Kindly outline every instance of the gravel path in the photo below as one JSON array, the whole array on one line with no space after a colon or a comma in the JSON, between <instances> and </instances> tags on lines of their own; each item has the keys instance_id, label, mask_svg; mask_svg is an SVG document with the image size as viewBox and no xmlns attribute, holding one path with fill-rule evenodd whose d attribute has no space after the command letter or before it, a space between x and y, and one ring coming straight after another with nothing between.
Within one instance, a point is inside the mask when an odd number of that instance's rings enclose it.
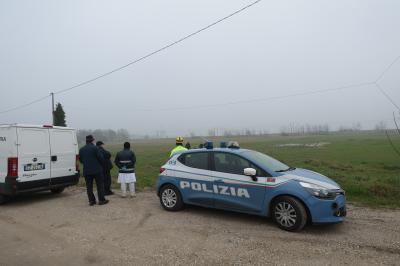
<instances>
[{"instance_id":1,"label":"gravel path","mask_svg":"<svg viewBox=\"0 0 400 266\"><path fill-rule=\"evenodd\" d=\"M59 195L45 193L22 197L0 207L0 265L161 265L259 265L263 264L282 265L337 265L341 264L356 265L400 265L400 211L376 209L349 206L347 221L342 224L326 226L309 226L301 233L288 233L277 228L272 222L265 218L197 207L189 207L180 212L172 213L162 210L154 191L141 192L135 199L123 199L117 196L111 196L109 205L88 207L85 192L79 188L72 188Z\"/></svg>"}]
</instances>

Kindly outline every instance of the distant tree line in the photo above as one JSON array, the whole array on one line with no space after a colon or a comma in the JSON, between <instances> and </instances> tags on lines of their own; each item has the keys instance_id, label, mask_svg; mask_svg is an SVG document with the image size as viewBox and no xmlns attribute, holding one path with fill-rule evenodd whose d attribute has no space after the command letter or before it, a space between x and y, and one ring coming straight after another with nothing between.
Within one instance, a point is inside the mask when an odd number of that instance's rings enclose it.
<instances>
[{"instance_id":1,"label":"distant tree line","mask_svg":"<svg viewBox=\"0 0 400 266\"><path fill-rule=\"evenodd\" d=\"M92 134L96 139L106 142L122 142L131 139L156 139L169 138L174 136L169 136L165 130L156 130L153 134L139 135L130 134L127 129L120 129L116 130L108 129L96 129L94 130L82 129L77 132L78 140L80 144L84 143L86 135ZM276 132L283 136L310 135L319 135L328 134L331 132L361 132L363 129L361 123L357 122L352 124L351 126L343 126L333 129L327 124L312 125L308 124L303 125L299 124L291 123L286 126L281 127L280 132ZM225 137L244 136L263 136L272 134L276 134L264 129L253 129L249 128L237 129L212 128L207 131L207 136L212 137L216 137L221 136ZM393 129L388 130L386 122L380 120L371 131L382 132L392 132ZM193 138L200 136L195 132L191 131L187 136Z\"/></svg>"},{"instance_id":2,"label":"distant tree line","mask_svg":"<svg viewBox=\"0 0 400 266\"><path fill-rule=\"evenodd\" d=\"M308 124L304 125L299 125L292 123L291 123L287 126L285 126L281 128L281 135L297 135L324 134L328 134L330 130L329 124L313 125Z\"/></svg>"},{"instance_id":3,"label":"distant tree line","mask_svg":"<svg viewBox=\"0 0 400 266\"><path fill-rule=\"evenodd\" d=\"M222 136L226 137L239 136L250 136L263 135L267 135L270 133L266 130L261 130L245 128L243 129L230 129L216 128L208 129L207 136L213 137ZM192 132L191 131L190 136L195 138L196 134Z\"/></svg>"},{"instance_id":4,"label":"distant tree line","mask_svg":"<svg viewBox=\"0 0 400 266\"><path fill-rule=\"evenodd\" d=\"M98 129L92 130L82 129L77 131L77 135L78 141L80 144L85 143L85 137L88 135L93 135L96 140L106 142L120 142L125 141L130 139L130 135L128 131L129 130L123 129L114 130L110 129Z\"/></svg>"},{"instance_id":5,"label":"distant tree line","mask_svg":"<svg viewBox=\"0 0 400 266\"><path fill-rule=\"evenodd\" d=\"M287 125L280 128L279 134L283 136L310 135L319 135L328 134L331 132L359 132L364 131L361 122L356 122L349 126L343 126L343 125L333 129L327 124L299 124L291 123ZM268 130L262 129L250 129L248 128L231 130L231 129L216 128L212 128L207 131L207 136L213 137L222 136L226 137L241 136L259 136L272 134ZM371 131L384 132L388 129L384 121L379 121ZM195 133L191 132L190 135L191 137L195 136Z\"/></svg>"}]
</instances>

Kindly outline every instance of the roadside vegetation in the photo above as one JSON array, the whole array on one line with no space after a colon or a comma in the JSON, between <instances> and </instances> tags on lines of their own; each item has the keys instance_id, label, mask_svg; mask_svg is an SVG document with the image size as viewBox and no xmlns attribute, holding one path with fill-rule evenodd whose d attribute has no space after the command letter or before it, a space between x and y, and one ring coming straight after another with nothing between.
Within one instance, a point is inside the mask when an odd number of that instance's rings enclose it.
<instances>
[{"instance_id":1,"label":"roadside vegetation","mask_svg":"<svg viewBox=\"0 0 400 266\"><path fill-rule=\"evenodd\" d=\"M320 135L294 136L279 136L275 135L265 136L222 138L224 137L211 137L217 147L220 141L231 140L238 140L242 148L253 149L270 155L282 161L291 166L310 169L321 173L335 180L346 190L347 199L352 202L373 206L400 207L400 158L393 150L384 133L347 133ZM158 140L136 140L131 142L137 157L137 166L138 189L154 186L160 167L167 161L170 151L174 145L174 139L162 139ZM122 144L109 144L105 147L113 153L113 159L116 152L122 148ZM197 147L203 140L199 138L188 138L193 147ZM119 189L116 182L117 170L115 166L112 171L114 189ZM400 147L400 136L392 139L395 146ZM80 184L83 185L83 179Z\"/></svg>"}]
</instances>

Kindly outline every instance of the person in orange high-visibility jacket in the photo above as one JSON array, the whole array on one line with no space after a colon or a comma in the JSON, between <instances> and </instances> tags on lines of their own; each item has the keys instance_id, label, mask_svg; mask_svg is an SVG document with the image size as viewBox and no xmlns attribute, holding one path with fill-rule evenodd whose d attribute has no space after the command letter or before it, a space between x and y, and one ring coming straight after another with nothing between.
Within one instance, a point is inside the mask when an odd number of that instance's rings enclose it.
<instances>
[{"instance_id":1,"label":"person in orange high-visibility jacket","mask_svg":"<svg viewBox=\"0 0 400 266\"><path fill-rule=\"evenodd\" d=\"M176 145L174 149L173 148L170 154L170 157L172 157L175 153L182 152L187 150L183 145L184 140L183 137L177 137L176 140Z\"/></svg>"}]
</instances>

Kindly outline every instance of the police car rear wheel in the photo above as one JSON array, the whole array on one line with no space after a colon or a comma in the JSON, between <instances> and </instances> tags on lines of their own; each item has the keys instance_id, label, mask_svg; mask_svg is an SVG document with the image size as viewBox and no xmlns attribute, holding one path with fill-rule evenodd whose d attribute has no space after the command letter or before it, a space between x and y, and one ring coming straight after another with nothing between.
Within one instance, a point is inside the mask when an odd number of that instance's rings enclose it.
<instances>
[{"instance_id":1,"label":"police car rear wheel","mask_svg":"<svg viewBox=\"0 0 400 266\"><path fill-rule=\"evenodd\" d=\"M169 211L177 211L182 209L184 204L183 203L179 190L174 186L170 185L165 185L167 186L162 187L160 193L160 201L163 208Z\"/></svg>"},{"instance_id":2,"label":"police car rear wheel","mask_svg":"<svg viewBox=\"0 0 400 266\"><path fill-rule=\"evenodd\" d=\"M274 203L273 208L273 218L280 228L289 231L299 231L306 225L307 219L307 213L303 204L296 199L288 196L278 198Z\"/></svg>"}]
</instances>

